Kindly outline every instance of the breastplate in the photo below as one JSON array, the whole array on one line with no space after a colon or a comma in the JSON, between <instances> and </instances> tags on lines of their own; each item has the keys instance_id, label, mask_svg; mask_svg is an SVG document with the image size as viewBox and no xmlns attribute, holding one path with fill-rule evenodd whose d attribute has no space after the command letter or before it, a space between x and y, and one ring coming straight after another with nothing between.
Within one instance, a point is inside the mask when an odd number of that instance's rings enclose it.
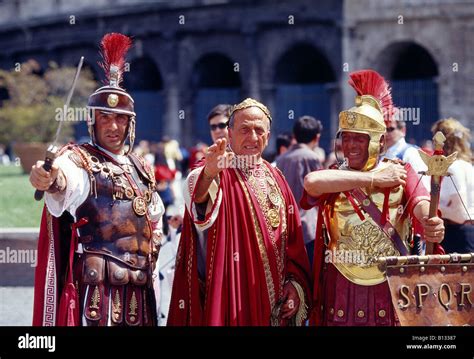
<instances>
[{"instance_id":1,"label":"breastplate","mask_svg":"<svg viewBox=\"0 0 474 359\"><path fill-rule=\"evenodd\" d=\"M333 264L347 279L356 284L368 286L379 284L385 281L385 272L381 270L377 263L377 258L383 256L396 256L401 255L389 237L385 234L368 214L364 213L365 218L361 219L354 210L352 205L344 194L340 194L337 198L332 209L329 205L325 210L328 215L325 219L329 237L328 247ZM390 194L389 205L389 219L407 248L411 234L411 228L408 216L403 215L403 188L400 186L393 189ZM383 192L375 191L369 196L378 208L382 212L384 196Z\"/></svg>"},{"instance_id":2,"label":"breastplate","mask_svg":"<svg viewBox=\"0 0 474 359\"><path fill-rule=\"evenodd\" d=\"M77 219L84 217L88 218L88 223L79 229L80 241L83 245L85 251L100 251L137 265L135 258L149 255L151 248L150 243L151 231L147 222L145 215L138 215L150 204L152 194L150 185L144 177L140 177L134 165L117 165L94 153L89 157L93 178L91 184L97 195L93 193L76 210ZM125 171L131 176L142 194L140 197L132 187L127 179ZM142 205L137 211L137 203Z\"/></svg>"}]
</instances>

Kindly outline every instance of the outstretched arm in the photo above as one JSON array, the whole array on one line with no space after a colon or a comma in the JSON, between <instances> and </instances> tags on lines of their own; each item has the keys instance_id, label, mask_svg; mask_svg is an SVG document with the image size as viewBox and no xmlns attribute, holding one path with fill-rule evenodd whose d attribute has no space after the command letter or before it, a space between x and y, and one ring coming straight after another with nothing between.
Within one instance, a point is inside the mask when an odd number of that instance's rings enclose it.
<instances>
[{"instance_id":1,"label":"outstretched arm","mask_svg":"<svg viewBox=\"0 0 474 359\"><path fill-rule=\"evenodd\" d=\"M378 187L383 188L406 184L407 172L400 164L390 163L383 169L379 171L370 172L339 170L323 170L312 172L305 177L304 182L304 188L311 196L316 197L326 193L337 193L363 187Z\"/></svg>"}]
</instances>

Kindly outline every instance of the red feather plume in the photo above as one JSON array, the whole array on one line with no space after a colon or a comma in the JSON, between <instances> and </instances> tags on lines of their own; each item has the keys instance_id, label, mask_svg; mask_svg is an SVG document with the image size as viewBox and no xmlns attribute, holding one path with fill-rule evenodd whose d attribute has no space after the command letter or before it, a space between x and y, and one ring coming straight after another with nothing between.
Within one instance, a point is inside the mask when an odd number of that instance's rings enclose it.
<instances>
[{"instance_id":1,"label":"red feather plume","mask_svg":"<svg viewBox=\"0 0 474 359\"><path fill-rule=\"evenodd\" d=\"M119 69L119 74L118 85L122 80L122 74L124 69L125 59L126 54L132 45L132 39L120 33L110 33L105 35L102 39L101 44L101 51L100 51L103 61L98 63L105 72L107 80L106 83L108 85L110 81L110 74L111 66L117 66Z\"/></svg>"},{"instance_id":2,"label":"red feather plume","mask_svg":"<svg viewBox=\"0 0 474 359\"><path fill-rule=\"evenodd\" d=\"M391 89L386 81L380 74L373 70L360 70L349 74L350 78L349 83L355 90L359 96L366 95L370 95L379 100L382 106L385 122L390 121L394 112L394 106L391 93Z\"/></svg>"}]
</instances>

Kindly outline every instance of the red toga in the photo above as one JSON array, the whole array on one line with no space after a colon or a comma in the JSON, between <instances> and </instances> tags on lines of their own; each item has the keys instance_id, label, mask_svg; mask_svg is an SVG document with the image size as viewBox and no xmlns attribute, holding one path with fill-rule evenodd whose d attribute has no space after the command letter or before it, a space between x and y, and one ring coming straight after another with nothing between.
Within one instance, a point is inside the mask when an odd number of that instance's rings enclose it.
<instances>
[{"instance_id":1,"label":"red toga","mask_svg":"<svg viewBox=\"0 0 474 359\"><path fill-rule=\"evenodd\" d=\"M202 174L199 169L188 178L188 188L192 204L187 206L184 221L182 237L177 255L175 276L168 325L259 326L270 326L272 311L282 298L283 286L286 280L296 281L300 286L305 298L305 304L310 298L310 269L302 235L298 207L285 179L280 172L264 161L260 167L265 172L269 183L273 181L283 201L280 211L280 223L275 229L270 226L259 201L248 181L245 173L238 169L226 169L220 173L216 199L202 221L198 220L193 209L195 184ZM205 278L198 275L198 257L199 243L197 226L207 223L213 223L207 230L206 256L205 269Z\"/></svg>"}]
</instances>

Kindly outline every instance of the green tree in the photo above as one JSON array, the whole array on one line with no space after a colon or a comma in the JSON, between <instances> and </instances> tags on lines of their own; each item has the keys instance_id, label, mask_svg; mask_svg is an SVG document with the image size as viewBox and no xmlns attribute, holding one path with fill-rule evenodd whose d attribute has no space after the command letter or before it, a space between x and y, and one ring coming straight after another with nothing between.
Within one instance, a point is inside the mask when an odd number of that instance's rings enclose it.
<instances>
[{"instance_id":1,"label":"green tree","mask_svg":"<svg viewBox=\"0 0 474 359\"><path fill-rule=\"evenodd\" d=\"M42 77L38 74L40 67L36 61L30 60L9 71L0 70L0 88L6 88L9 98L3 102L0 108L0 142L7 145L12 142L48 142L52 140L59 123L55 120L57 112L62 110L76 71L75 67L59 67L52 61ZM83 69L79 78L70 104L71 108L84 108L87 103L87 98L97 86L89 69ZM73 121L65 121L63 125L60 140L67 141L73 132Z\"/></svg>"}]
</instances>

